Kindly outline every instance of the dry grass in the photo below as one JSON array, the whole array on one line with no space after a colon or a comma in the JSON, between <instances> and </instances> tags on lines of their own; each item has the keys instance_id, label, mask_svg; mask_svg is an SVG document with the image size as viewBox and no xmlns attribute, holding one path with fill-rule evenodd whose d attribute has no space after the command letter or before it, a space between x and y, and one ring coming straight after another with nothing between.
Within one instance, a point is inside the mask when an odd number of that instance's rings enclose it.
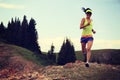
<instances>
[{"instance_id":1,"label":"dry grass","mask_svg":"<svg viewBox=\"0 0 120 80\"><path fill-rule=\"evenodd\" d=\"M86 68L83 62L79 62L74 63L69 63L63 66L48 66L43 69L43 71L41 70L40 72L46 76L51 78L53 80L120 80L120 70L118 68L119 64L118 66L108 65L103 64L91 63L89 68Z\"/></svg>"}]
</instances>

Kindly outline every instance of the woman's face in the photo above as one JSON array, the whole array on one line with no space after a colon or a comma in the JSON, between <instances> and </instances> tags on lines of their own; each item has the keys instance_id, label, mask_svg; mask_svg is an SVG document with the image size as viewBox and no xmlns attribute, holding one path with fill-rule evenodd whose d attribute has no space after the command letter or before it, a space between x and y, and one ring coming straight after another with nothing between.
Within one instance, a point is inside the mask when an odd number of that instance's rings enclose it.
<instances>
[{"instance_id":1,"label":"woman's face","mask_svg":"<svg viewBox=\"0 0 120 80\"><path fill-rule=\"evenodd\" d=\"M86 14L87 17L91 17L92 13L89 12L87 13Z\"/></svg>"}]
</instances>

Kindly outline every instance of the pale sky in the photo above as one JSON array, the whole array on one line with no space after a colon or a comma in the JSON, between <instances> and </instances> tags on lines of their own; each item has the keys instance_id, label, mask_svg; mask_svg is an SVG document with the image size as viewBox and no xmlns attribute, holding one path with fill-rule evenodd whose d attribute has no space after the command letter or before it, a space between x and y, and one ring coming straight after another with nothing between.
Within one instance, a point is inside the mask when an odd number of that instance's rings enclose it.
<instances>
[{"instance_id":1,"label":"pale sky","mask_svg":"<svg viewBox=\"0 0 120 80\"><path fill-rule=\"evenodd\" d=\"M63 41L66 37L70 38L74 46L76 51L81 49L80 41L81 31L83 31L79 29L80 22L83 17L85 17L85 15L81 9L81 7L90 8L92 9L93 13L92 17L91 17L93 20L93 27L96 31L97 32L94 36L94 43L92 49L120 49L120 24L119 26L120 20L120 10L119 12L120 6L120 0L0 0L0 23L1 21L5 24L3 25L7 25L8 21L12 19L11 18L19 17L22 22L22 20L24 15L26 15L28 20L30 20L30 18L34 18L35 19L37 24L36 27L39 36L39 44L41 48L41 50L46 52L50 49L50 45L53 43L55 47L55 51L58 53L62 45Z\"/></svg>"}]
</instances>

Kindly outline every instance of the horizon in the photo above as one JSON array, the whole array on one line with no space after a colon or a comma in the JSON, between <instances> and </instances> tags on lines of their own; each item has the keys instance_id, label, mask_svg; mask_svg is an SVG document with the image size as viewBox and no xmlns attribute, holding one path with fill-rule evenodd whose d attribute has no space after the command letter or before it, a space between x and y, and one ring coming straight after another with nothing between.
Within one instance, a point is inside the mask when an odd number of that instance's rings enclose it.
<instances>
[{"instance_id":1,"label":"horizon","mask_svg":"<svg viewBox=\"0 0 120 80\"><path fill-rule=\"evenodd\" d=\"M93 49L90 51L94 51L105 50L120 50L120 49ZM81 52L81 50L77 50L74 52ZM42 53L47 53L49 52L42 51ZM54 52L55 54L60 52Z\"/></svg>"},{"instance_id":2,"label":"horizon","mask_svg":"<svg viewBox=\"0 0 120 80\"><path fill-rule=\"evenodd\" d=\"M120 40L119 33L120 35L119 29L120 31L119 22L119 17L120 19L119 13L120 1L118 0L105 0L97 1L99 0L94 1L88 0L78 0L74 1L70 0L50 0L52 1L46 0L42 1L42 0L31 1L25 0L16 1L6 0L0 0L0 7L1 13L0 18L0 22L3 22L5 26L7 25L8 21L12 20L10 19L16 17L20 19L20 21L22 20L24 15L26 15L28 20L28 22L31 18L35 19L37 26L36 24L36 28L38 33L38 41L41 48L41 51L46 51L46 52L51 49L50 48L52 42L55 47L55 52L59 52L60 49L65 38L68 37L74 45L75 51L77 50L81 50L80 39L82 29L81 31L79 28L80 22L83 17L85 17L85 15L81 9L83 7L87 8L88 7L92 9L93 13L92 17L93 21L93 27L96 31L96 34L92 36L94 36L94 41L93 45L92 50L97 49L120 49Z\"/></svg>"}]
</instances>

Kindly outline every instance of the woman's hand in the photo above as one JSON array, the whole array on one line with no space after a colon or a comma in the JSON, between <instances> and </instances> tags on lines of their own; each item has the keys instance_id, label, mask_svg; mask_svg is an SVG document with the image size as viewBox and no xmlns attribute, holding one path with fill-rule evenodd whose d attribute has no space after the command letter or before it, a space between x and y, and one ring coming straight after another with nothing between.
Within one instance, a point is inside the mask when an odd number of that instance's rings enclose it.
<instances>
[{"instance_id":1,"label":"woman's hand","mask_svg":"<svg viewBox=\"0 0 120 80\"><path fill-rule=\"evenodd\" d=\"M92 31L95 35L96 31L93 29L92 30Z\"/></svg>"},{"instance_id":2,"label":"woman's hand","mask_svg":"<svg viewBox=\"0 0 120 80\"><path fill-rule=\"evenodd\" d=\"M96 32L97 31L93 31L94 35Z\"/></svg>"}]
</instances>

